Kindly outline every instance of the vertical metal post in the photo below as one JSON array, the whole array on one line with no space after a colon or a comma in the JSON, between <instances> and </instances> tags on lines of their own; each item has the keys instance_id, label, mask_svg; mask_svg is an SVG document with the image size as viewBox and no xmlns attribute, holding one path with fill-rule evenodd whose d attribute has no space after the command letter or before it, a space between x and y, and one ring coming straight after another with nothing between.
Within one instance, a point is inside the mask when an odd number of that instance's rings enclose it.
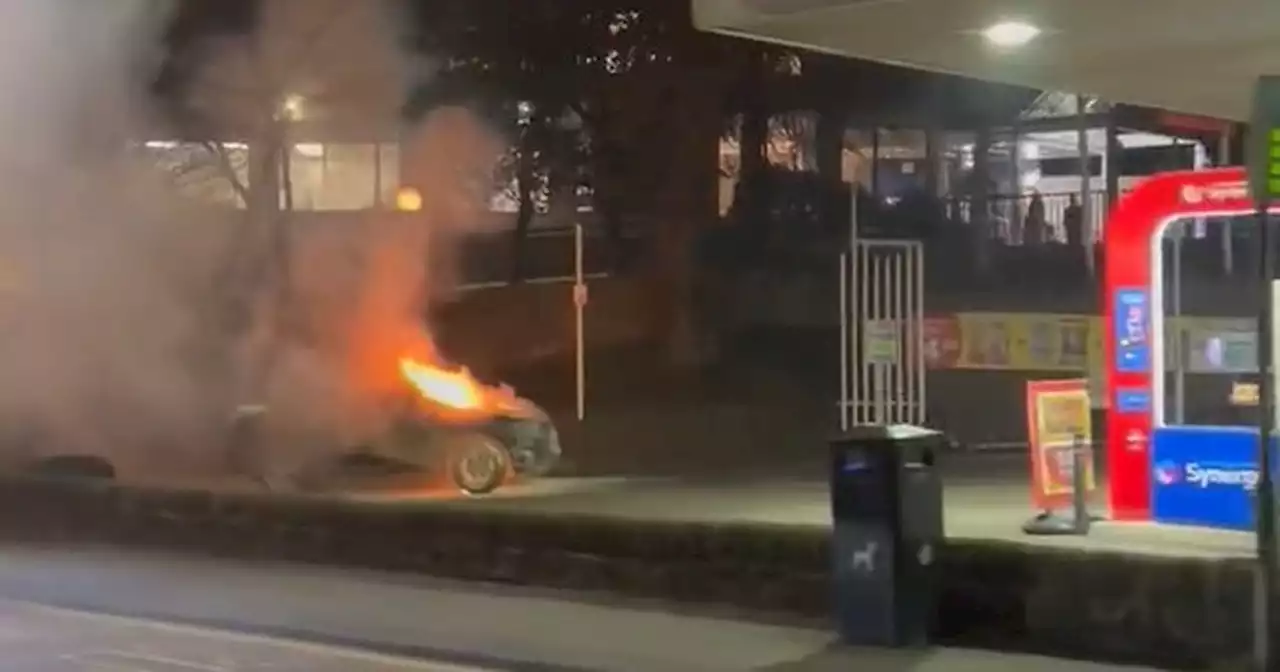
<instances>
[{"instance_id":1,"label":"vertical metal post","mask_svg":"<svg viewBox=\"0 0 1280 672\"><path fill-rule=\"evenodd\" d=\"M869 286L875 289L871 297L871 309L866 324L876 322L877 332L880 326L878 322L882 319L883 303L885 298L879 288L883 287L882 282L882 270L883 260L879 255L871 256ZM883 366L873 360L870 364L872 375L873 422L879 426L887 423L884 414L884 395L885 391ZM863 356L866 360L867 343L864 326L863 347Z\"/></svg>"},{"instance_id":2,"label":"vertical metal post","mask_svg":"<svg viewBox=\"0 0 1280 672\"><path fill-rule=\"evenodd\" d=\"M1030 233L1026 229L1026 215L1025 210L1029 208L1029 203L1024 208L1025 192L1022 182L1022 141L1019 120L1015 119L1012 130L1010 164L1013 199L1012 204L1012 213L1007 214L1015 231L1022 231L1016 238L1025 245ZM1047 243L1047 239L1042 238L1041 243Z\"/></svg>"},{"instance_id":3,"label":"vertical metal post","mask_svg":"<svg viewBox=\"0 0 1280 672\"><path fill-rule=\"evenodd\" d=\"M1185 230L1185 222L1178 222L1172 229L1173 238L1171 271L1173 276L1171 284L1171 320L1168 322L1174 326L1174 337L1172 343L1175 356L1174 365L1174 400L1173 419L1176 424L1185 424L1186 388L1186 352L1184 331L1181 327L1182 305L1182 264L1183 238ZM1165 363L1154 363L1154 365L1163 367Z\"/></svg>"},{"instance_id":4,"label":"vertical metal post","mask_svg":"<svg viewBox=\"0 0 1280 672\"><path fill-rule=\"evenodd\" d=\"M1119 129L1116 117L1116 112L1114 107L1106 113L1106 119L1104 151L1106 156L1103 168L1104 186L1104 197L1103 206L1108 212L1117 204L1120 193L1120 160L1123 149L1119 140Z\"/></svg>"},{"instance_id":5,"label":"vertical metal post","mask_svg":"<svg viewBox=\"0 0 1280 672\"><path fill-rule=\"evenodd\" d=\"M859 184L855 181L850 183L850 209L849 232L849 245L850 251L856 245L859 239L858 212L859 208L858 206Z\"/></svg>"},{"instance_id":6,"label":"vertical metal post","mask_svg":"<svg viewBox=\"0 0 1280 672\"><path fill-rule=\"evenodd\" d=\"M925 259L923 245L918 243L914 247L914 287L912 295L915 302L914 313L914 324L916 331L914 342L915 374L917 378L916 395L916 416L914 422L922 427L927 421L927 378L924 330L925 318L924 296L925 284Z\"/></svg>"},{"instance_id":7,"label":"vertical metal post","mask_svg":"<svg viewBox=\"0 0 1280 672\"><path fill-rule=\"evenodd\" d=\"M1223 267L1226 275L1230 276L1234 269L1234 260L1233 239L1231 233L1231 227L1227 225L1220 225ZM1230 165L1231 159L1231 131L1229 126L1219 137L1217 152L1217 166L1224 167Z\"/></svg>"},{"instance_id":8,"label":"vertical metal post","mask_svg":"<svg viewBox=\"0 0 1280 672\"><path fill-rule=\"evenodd\" d=\"M849 274L850 253L846 252L839 256L839 304L840 338L839 342L840 354L840 388L839 425L842 432L849 430L851 396L850 392L851 364L850 349L851 335L850 331Z\"/></svg>"},{"instance_id":9,"label":"vertical metal post","mask_svg":"<svg viewBox=\"0 0 1280 672\"><path fill-rule=\"evenodd\" d=\"M1077 125L1077 149L1079 154L1080 192L1080 210L1081 226L1084 232L1083 238L1084 250L1077 251L1084 254L1086 268L1091 276L1095 271L1094 243L1099 233L1094 225L1094 210L1091 200L1092 174L1091 157L1088 133L1088 116L1086 106L1086 97L1082 94L1076 93L1075 98L1077 109L1076 119Z\"/></svg>"},{"instance_id":10,"label":"vertical metal post","mask_svg":"<svg viewBox=\"0 0 1280 672\"><path fill-rule=\"evenodd\" d=\"M574 224L574 250L575 278L574 293L575 315L575 363L576 385L576 408L577 418L580 422L585 416L585 394L586 382L585 359L585 330L584 313L587 300L587 287L584 280L584 232L582 224Z\"/></svg>"},{"instance_id":11,"label":"vertical metal post","mask_svg":"<svg viewBox=\"0 0 1280 672\"><path fill-rule=\"evenodd\" d=\"M906 312L903 308L905 297L904 266L906 257L910 252L911 247L905 247L891 257L889 274L893 280L891 306L891 313L888 317L892 324L895 341L895 361L893 375L892 423L899 424L907 422L910 401L906 384L906 360L905 356L907 327Z\"/></svg>"},{"instance_id":12,"label":"vertical metal post","mask_svg":"<svg viewBox=\"0 0 1280 672\"><path fill-rule=\"evenodd\" d=\"M850 347L856 362L854 369L857 373L854 404L857 419L854 424L862 425L872 423L872 404L868 402L873 385L872 373L863 351L852 349L865 341L865 328L872 310L872 277L870 267L872 248L859 242L855 249L854 273L856 273L859 298L857 315L853 323L853 342Z\"/></svg>"},{"instance_id":13,"label":"vertical metal post","mask_svg":"<svg viewBox=\"0 0 1280 672\"><path fill-rule=\"evenodd\" d=\"M845 286L848 297L844 307L848 314L846 339L841 346L848 364L849 387L848 410L851 426L864 425L860 403L864 397L861 390L864 380L861 369L863 359L857 348L863 329L863 314L865 310L868 287L863 271L865 263L859 237L859 184L853 180L850 184L850 214L848 236L848 265Z\"/></svg>"},{"instance_id":14,"label":"vertical metal post","mask_svg":"<svg viewBox=\"0 0 1280 672\"><path fill-rule=\"evenodd\" d=\"M1255 661L1259 670L1269 670L1271 663L1270 631L1271 627L1275 562L1275 538L1276 530L1271 439L1275 429L1274 404L1274 355L1272 344L1272 295L1273 259L1268 211L1269 199L1258 198L1256 216L1259 228L1259 289L1261 293L1261 305L1258 314L1258 351L1261 376L1259 382L1259 481L1257 489L1256 537L1257 553L1254 581L1254 629L1253 633Z\"/></svg>"},{"instance_id":15,"label":"vertical metal post","mask_svg":"<svg viewBox=\"0 0 1280 672\"><path fill-rule=\"evenodd\" d=\"M1072 447L1073 489L1072 497L1074 530L1076 534L1084 535L1088 533L1092 523L1088 507L1088 482L1090 447L1084 440L1083 436L1078 434L1073 437Z\"/></svg>"}]
</instances>

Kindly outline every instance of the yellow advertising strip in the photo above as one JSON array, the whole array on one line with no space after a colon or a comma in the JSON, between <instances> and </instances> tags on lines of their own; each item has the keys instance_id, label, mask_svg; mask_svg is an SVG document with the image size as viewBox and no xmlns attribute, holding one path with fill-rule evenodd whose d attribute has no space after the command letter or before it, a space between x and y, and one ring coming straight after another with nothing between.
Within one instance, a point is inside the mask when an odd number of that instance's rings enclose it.
<instances>
[{"instance_id":1,"label":"yellow advertising strip","mask_svg":"<svg viewBox=\"0 0 1280 672\"><path fill-rule=\"evenodd\" d=\"M957 315L961 347L955 368L1079 372L1089 370L1091 361L1101 362L1101 318L1072 315L997 313L963 313Z\"/></svg>"},{"instance_id":2,"label":"yellow advertising strip","mask_svg":"<svg viewBox=\"0 0 1280 672\"><path fill-rule=\"evenodd\" d=\"M931 368L1085 373L1090 378L1100 377L1103 359L1103 323L1099 316L1063 314L969 312L929 318L925 338L926 357ZM1256 369L1256 339L1253 320L1246 318L1202 318L1189 316L1168 319L1165 340L1168 366L1172 368L1181 356L1187 371L1195 373L1245 373Z\"/></svg>"}]
</instances>

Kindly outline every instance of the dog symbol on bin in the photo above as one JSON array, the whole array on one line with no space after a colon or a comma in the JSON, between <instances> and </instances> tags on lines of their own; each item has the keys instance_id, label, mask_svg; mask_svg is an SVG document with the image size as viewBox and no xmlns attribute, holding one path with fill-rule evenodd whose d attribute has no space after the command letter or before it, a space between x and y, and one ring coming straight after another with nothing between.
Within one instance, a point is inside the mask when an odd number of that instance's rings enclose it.
<instances>
[{"instance_id":1,"label":"dog symbol on bin","mask_svg":"<svg viewBox=\"0 0 1280 672\"><path fill-rule=\"evenodd\" d=\"M860 572L866 574L871 574L875 573L875 562L878 546L878 542L869 542L861 550L853 552L851 568L854 572Z\"/></svg>"},{"instance_id":2,"label":"dog symbol on bin","mask_svg":"<svg viewBox=\"0 0 1280 672\"><path fill-rule=\"evenodd\" d=\"M933 545L926 543L921 546L917 555L918 562L922 566L928 566L932 565L934 558Z\"/></svg>"}]
</instances>

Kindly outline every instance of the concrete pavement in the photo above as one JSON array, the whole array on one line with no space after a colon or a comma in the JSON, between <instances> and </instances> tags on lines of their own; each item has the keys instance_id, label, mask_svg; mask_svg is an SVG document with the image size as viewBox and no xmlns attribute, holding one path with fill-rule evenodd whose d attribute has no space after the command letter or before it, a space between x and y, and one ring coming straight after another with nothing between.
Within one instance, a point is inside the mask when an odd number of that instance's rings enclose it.
<instances>
[{"instance_id":1,"label":"concrete pavement","mask_svg":"<svg viewBox=\"0 0 1280 672\"><path fill-rule=\"evenodd\" d=\"M942 650L921 654L846 651L835 647L827 630L769 625L703 613L672 613L657 605L530 590L430 580L419 577L280 564L258 564L86 548L76 551L0 546L0 596L64 607L396 653L490 669L710 672L824 672L849 669L910 670L921 672L1057 672L1110 672L1127 668L980 652ZM250 666L148 668L128 661L112 670L147 672L258 670ZM402 669L352 662L344 670L377 672ZM6 670L104 669L91 667L25 667L0 664ZM25 629L61 631L56 623L35 621ZM129 639L132 635L117 628L100 636ZM236 646L225 644L216 648L236 652ZM326 671L319 663L306 670Z\"/></svg>"},{"instance_id":2,"label":"concrete pavement","mask_svg":"<svg viewBox=\"0 0 1280 672\"><path fill-rule=\"evenodd\" d=\"M485 672L484 668L435 663L363 651L131 619L55 609L25 603L0 601L0 669L12 672L442 672Z\"/></svg>"},{"instance_id":3,"label":"concrete pavement","mask_svg":"<svg viewBox=\"0 0 1280 672\"><path fill-rule=\"evenodd\" d=\"M732 481L694 481L686 479L550 479L515 488L499 497L458 501L456 506L556 514L587 514L627 519L714 522L762 523L826 527L830 525L828 486L809 480L776 478ZM1029 537L1020 528L1033 515L1028 486L1015 475L994 473L948 479L944 495L945 532L949 538L994 539L1040 545L1164 556L1216 558L1227 557L1245 558L1254 556L1253 534L1145 524L1098 524L1087 537ZM400 505L420 498L424 505L439 505L439 494L362 495L354 498ZM1105 512L1100 503L1094 510Z\"/></svg>"},{"instance_id":4,"label":"concrete pavement","mask_svg":"<svg viewBox=\"0 0 1280 672\"><path fill-rule=\"evenodd\" d=\"M822 475L826 466L809 461L765 470L726 470L726 474L700 478L637 476L541 479L504 488L488 498L467 499L450 490L385 490L328 495L390 506L434 506L445 505L554 514L588 514L619 518L711 522L763 523L825 527L830 525L828 490ZM944 518L948 538L995 539L1041 545L1152 555L1211 558L1248 558L1254 556L1254 537L1247 533L1148 525L1096 525L1088 537L1029 537L1021 532L1022 526L1033 514L1026 456L1002 454L949 454L940 464L944 483ZM1104 493L1096 492L1094 511L1106 513ZM242 483L230 490L258 490ZM181 484L209 488L207 481Z\"/></svg>"}]
</instances>

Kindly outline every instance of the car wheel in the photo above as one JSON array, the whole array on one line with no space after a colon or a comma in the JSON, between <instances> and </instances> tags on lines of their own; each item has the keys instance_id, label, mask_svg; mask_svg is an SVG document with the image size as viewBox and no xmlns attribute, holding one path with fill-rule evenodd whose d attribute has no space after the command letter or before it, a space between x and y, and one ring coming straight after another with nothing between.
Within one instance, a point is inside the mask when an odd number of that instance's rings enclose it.
<instances>
[{"instance_id":1,"label":"car wheel","mask_svg":"<svg viewBox=\"0 0 1280 672\"><path fill-rule=\"evenodd\" d=\"M449 442L449 473L453 483L463 493L473 496L479 496L492 493L504 483L512 469L511 457L505 447L492 437L479 433L469 433L453 436Z\"/></svg>"}]
</instances>

